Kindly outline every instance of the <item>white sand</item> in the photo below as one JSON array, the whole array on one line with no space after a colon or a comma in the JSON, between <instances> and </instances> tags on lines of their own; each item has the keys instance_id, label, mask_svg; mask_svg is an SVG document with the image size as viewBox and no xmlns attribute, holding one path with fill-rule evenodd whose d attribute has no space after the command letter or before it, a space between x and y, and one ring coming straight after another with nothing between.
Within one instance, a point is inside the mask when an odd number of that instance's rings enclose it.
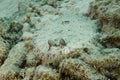
<instances>
[{"instance_id":1,"label":"white sand","mask_svg":"<svg viewBox=\"0 0 120 80\"><path fill-rule=\"evenodd\" d=\"M82 14L88 12L89 8L88 4L91 0L87 2L85 1L87 0L80 0L82 1L76 0L69 0L71 1L67 3L63 3L62 6L62 7L59 12L60 12L63 14L59 16L58 15L54 16L56 15L46 15L42 17L41 21L37 27L41 28L36 32L35 33L35 41L36 45L41 51L46 52L47 52L48 48L49 48L48 44L48 40L52 40L56 42L55 43L59 44L59 40L62 38L66 41L67 45L67 46L62 49L65 50L69 50L74 48L78 48L87 47L92 48L93 46L92 42L91 44L92 39L96 36L97 32L96 34L96 28L95 21L90 20L89 18L82 15ZM77 3L73 5L70 4L73 2ZM79 5L79 7L78 8L78 4L81 4L83 5ZM81 11L79 10L81 9L83 10ZM81 3L85 2L84 3L84 4ZM84 5L84 9L81 8L83 8ZM76 2L78 1L79 3ZM69 6L71 7L68 7ZM82 12L83 11L83 13Z\"/></svg>"},{"instance_id":2,"label":"white sand","mask_svg":"<svg viewBox=\"0 0 120 80\"><path fill-rule=\"evenodd\" d=\"M45 15L41 18L42 17L37 17L41 19L41 22L36 24L36 26L38 29L39 30L35 31L34 37L36 45L41 51L46 52L48 49L48 40L53 40L58 44L60 39L62 38L66 41L67 45L65 48L76 48L87 47L91 47L94 45L91 42L91 41L96 35L96 28L95 21L90 20L88 17L84 17L83 14L87 13L89 10L89 3L94 0L65 0L62 4L60 9L59 10L60 13L62 13L62 15L53 15L49 14ZM0 0L0 17L9 17L18 10L17 6L19 1L17 0ZM31 1L29 0L25 1L27 2Z\"/></svg>"},{"instance_id":3,"label":"white sand","mask_svg":"<svg viewBox=\"0 0 120 80\"><path fill-rule=\"evenodd\" d=\"M11 15L17 11L18 0L0 0L0 17L8 17L13 16Z\"/></svg>"}]
</instances>

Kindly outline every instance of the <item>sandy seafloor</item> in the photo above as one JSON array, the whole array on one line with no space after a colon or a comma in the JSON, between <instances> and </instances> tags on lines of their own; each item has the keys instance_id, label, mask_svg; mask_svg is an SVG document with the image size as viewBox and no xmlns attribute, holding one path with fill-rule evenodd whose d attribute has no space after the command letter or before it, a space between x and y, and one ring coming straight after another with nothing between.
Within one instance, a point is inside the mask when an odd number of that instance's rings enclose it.
<instances>
[{"instance_id":1,"label":"sandy seafloor","mask_svg":"<svg viewBox=\"0 0 120 80\"><path fill-rule=\"evenodd\" d=\"M1 80L120 80L120 76L119 72L115 75L114 76L112 75L116 73L112 70L113 73L106 76L105 72L106 74L110 72L108 69L108 71L105 69L114 64L115 64L114 58L110 59L110 62L108 58L114 55L111 51L116 52L115 59L120 57L118 48L108 50L104 48L101 44L97 42L101 35L98 31L98 29L97 20L91 19L90 17L86 16L89 12L90 10L90 3L95 0L0 0L0 16L1 24L2 20L6 27L5 30L2 27L4 35L1 31L1 34L2 38L6 41L8 41L8 44L5 44L5 48L7 48L9 43L10 48L9 49L5 49L5 53L0 47L0 54L5 58L1 57L0 60L1 58L0 76ZM15 30L20 26L16 23L21 23L19 24L23 27L20 32L20 30ZM62 42L66 44L66 45L59 43L61 39L65 40ZM98 71L99 67L103 66L104 64L105 66L106 67L100 68L100 72ZM49 44L48 42L49 40L54 41ZM19 37L11 37L9 36L14 36L14 35ZM82 65L79 68L77 64ZM4 42L1 42L1 45L4 44ZM105 55L100 52L105 52ZM13 27L10 27L11 23ZM117 76L119 78L113 78ZM5 34L6 36L7 34L7 40L6 38ZM70 66L74 66L75 67L70 67ZM14 23L12 24L12 22L16 22ZM107 61L106 59L108 59L108 62ZM9 29L12 28L14 29ZM102 48L103 50L100 49ZM80 54L79 56L77 55ZM109 56L106 55L108 54ZM104 60L105 57L105 62ZM95 62L96 59L96 64Z\"/></svg>"},{"instance_id":2,"label":"sandy seafloor","mask_svg":"<svg viewBox=\"0 0 120 80\"><path fill-rule=\"evenodd\" d=\"M47 51L48 47L48 45L47 41L50 40L55 40L58 44L58 41L62 38L66 39L67 45L66 47L71 48L76 48L90 46L92 47L93 46L91 42L92 42L92 40L97 34L96 29L96 25L94 20L89 20L91 19L82 15L86 13L87 13L89 9L89 4L92 0L87 1L83 0L77 0L75 1L71 1L68 3L64 3L64 1L61 5L61 9L60 7L59 12L63 14L62 16L51 14L47 14L42 17L31 17L31 18L33 21L33 23L37 23L38 22L34 20L40 19L41 22L37 24L35 24L38 29L39 30L36 30L34 35L37 35L37 37L35 37L35 43L38 45L35 45L41 47L42 50ZM4 0L6 1L1 1L0 6L1 4L0 11L1 9L0 16L3 17L8 17L13 16L12 14L16 12L18 10L17 5L19 1L15 0L16 1ZM70 21L66 23L65 21ZM26 31L25 33L27 33ZM29 33L28 34L29 36Z\"/></svg>"}]
</instances>

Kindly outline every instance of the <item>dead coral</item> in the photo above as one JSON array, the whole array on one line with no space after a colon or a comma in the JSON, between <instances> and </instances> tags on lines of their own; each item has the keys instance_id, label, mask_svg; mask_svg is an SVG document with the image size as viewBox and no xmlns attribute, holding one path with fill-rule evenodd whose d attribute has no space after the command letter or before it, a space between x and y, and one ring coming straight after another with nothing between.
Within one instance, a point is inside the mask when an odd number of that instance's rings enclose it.
<instances>
[{"instance_id":1,"label":"dead coral","mask_svg":"<svg viewBox=\"0 0 120 80\"><path fill-rule=\"evenodd\" d=\"M30 15L32 15L30 13L26 13L25 20L25 22L30 23L31 23Z\"/></svg>"},{"instance_id":2,"label":"dead coral","mask_svg":"<svg viewBox=\"0 0 120 80\"><path fill-rule=\"evenodd\" d=\"M16 33L22 30L23 27L22 24L18 23L20 22L15 21L11 22L11 23L9 27L9 30L6 32L9 32L14 33L12 32Z\"/></svg>"},{"instance_id":3,"label":"dead coral","mask_svg":"<svg viewBox=\"0 0 120 80\"><path fill-rule=\"evenodd\" d=\"M115 47L120 48L120 30L114 29L116 30L113 29L114 32L112 33L108 33L108 35L104 37L103 35L101 38L101 44L105 46L106 47Z\"/></svg>"},{"instance_id":4,"label":"dead coral","mask_svg":"<svg viewBox=\"0 0 120 80\"><path fill-rule=\"evenodd\" d=\"M120 36L119 36L120 30L119 31L120 27L120 13L119 15L120 11L120 1L118 0L113 0L115 1L111 0L104 0L106 1L102 0L95 0L95 1L91 3L91 7L89 15L92 17L90 18L97 19L98 19L100 25L99 25L101 29L101 31L105 32L106 33L110 35L108 36L107 37L102 39L103 40L102 42L103 46L108 47L120 47ZM117 32L115 31L119 32L118 34L115 33ZM117 35L114 35L112 34L116 34Z\"/></svg>"},{"instance_id":5,"label":"dead coral","mask_svg":"<svg viewBox=\"0 0 120 80\"><path fill-rule=\"evenodd\" d=\"M59 14L57 9L54 8L54 7L47 5L43 5L45 6L40 6L42 7L38 10L40 10L40 14L42 15L51 14L55 14L53 15L58 14Z\"/></svg>"},{"instance_id":6,"label":"dead coral","mask_svg":"<svg viewBox=\"0 0 120 80\"><path fill-rule=\"evenodd\" d=\"M96 70L91 68L89 65L82 61L78 59L66 59L63 61L62 62L59 67L60 68L59 71L61 75L61 77L65 78L63 77L69 77L69 80L96 80L100 79L101 80L105 80L106 79L105 76L102 75L98 73L97 72Z\"/></svg>"},{"instance_id":7,"label":"dead coral","mask_svg":"<svg viewBox=\"0 0 120 80\"><path fill-rule=\"evenodd\" d=\"M41 5L43 6L39 5L35 4L36 3L31 3L29 4L28 13L36 13L40 16L50 13L51 14L58 14L58 10L53 7L55 6L49 6L52 5L54 2L55 4L59 3L61 3L57 1L57 3L56 2L55 0L55 2L51 0L49 1L44 1L46 0L42 1L47 4L50 4L48 5ZM51 1L52 1L52 2L51 3Z\"/></svg>"},{"instance_id":8,"label":"dead coral","mask_svg":"<svg viewBox=\"0 0 120 80\"><path fill-rule=\"evenodd\" d=\"M120 37L111 36L107 36L109 37L103 38L101 43L106 47L116 47L120 48Z\"/></svg>"},{"instance_id":9,"label":"dead coral","mask_svg":"<svg viewBox=\"0 0 120 80\"><path fill-rule=\"evenodd\" d=\"M5 39L8 40L9 40L10 45L14 46L12 45L15 45L19 40L20 42L20 38L22 35L22 31L23 25L20 23L16 21L14 21L10 23L9 28L6 33Z\"/></svg>"},{"instance_id":10,"label":"dead coral","mask_svg":"<svg viewBox=\"0 0 120 80\"><path fill-rule=\"evenodd\" d=\"M7 56L7 53L9 49L9 43L8 45L7 41L5 41L1 36L0 39L0 66L2 64Z\"/></svg>"},{"instance_id":11,"label":"dead coral","mask_svg":"<svg viewBox=\"0 0 120 80\"><path fill-rule=\"evenodd\" d=\"M22 42L18 44L10 50L8 57L5 61L3 65L1 66L0 71L0 79L5 80L17 80L15 79L19 80L20 77L19 74L21 68L24 68L25 64L24 62L27 52L27 51L24 47L24 41L22 44Z\"/></svg>"},{"instance_id":12,"label":"dead coral","mask_svg":"<svg viewBox=\"0 0 120 80\"><path fill-rule=\"evenodd\" d=\"M30 41L25 41L24 47L26 48L28 52L32 52L34 49L35 48L34 43L32 40L28 40Z\"/></svg>"},{"instance_id":13,"label":"dead coral","mask_svg":"<svg viewBox=\"0 0 120 80\"><path fill-rule=\"evenodd\" d=\"M21 37L22 40L27 41L34 39L33 38L33 34L30 32L24 32L22 36Z\"/></svg>"},{"instance_id":14,"label":"dead coral","mask_svg":"<svg viewBox=\"0 0 120 80\"><path fill-rule=\"evenodd\" d=\"M35 73L34 73L36 68L34 67L29 67L31 68L26 68L21 70L20 72L20 76L22 76L23 80L33 80L33 77Z\"/></svg>"},{"instance_id":15,"label":"dead coral","mask_svg":"<svg viewBox=\"0 0 120 80\"><path fill-rule=\"evenodd\" d=\"M6 30L7 30L4 25L0 24L0 35L4 37L6 34Z\"/></svg>"},{"instance_id":16,"label":"dead coral","mask_svg":"<svg viewBox=\"0 0 120 80\"><path fill-rule=\"evenodd\" d=\"M104 75L109 79L112 79L106 75L111 75L109 76L117 78L114 80L118 80L117 79L120 78L119 73L120 75L120 65L119 61L120 61L119 57L120 57L119 53L120 53L119 49L105 49L100 51L102 52L100 54L98 53L95 55L87 55L81 54L83 55L79 58L81 59L85 62L90 65L95 69L98 70L96 71Z\"/></svg>"},{"instance_id":17,"label":"dead coral","mask_svg":"<svg viewBox=\"0 0 120 80\"><path fill-rule=\"evenodd\" d=\"M0 79L3 80L21 80L21 78L19 74L20 69L15 65L11 64L6 65L8 64L5 65L0 68ZM9 65L9 66L8 67L8 65Z\"/></svg>"},{"instance_id":18,"label":"dead coral","mask_svg":"<svg viewBox=\"0 0 120 80\"><path fill-rule=\"evenodd\" d=\"M41 0L45 3L46 3L51 6L55 7L59 7L61 3L60 0Z\"/></svg>"},{"instance_id":19,"label":"dead coral","mask_svg":"<svg viewBox=\"0 0 120 80\"><path fill-rule=\"evenodd\" d=\"M59 49L55 50L51 49L53 50L46 52L48 53L43 53L36 49L33 51L33 55L34 53L38 61L39 60L40 61L42 65L53 66L54 67L58 67L61 61L67 58L74 57L72 58L76 57L76 58L80 56L80 54L82 51L82 49L77 49L67 52L69 53L61 52L63 51Z\"/></svg>"},{"instance_id":20,"label":"dead coral","mask_svg":"<svg viewBox=\"0 0 120 80\"><path fill-rule=\"evenodd\" d=\"M41 65L37 67L35 71L35 76L34 74L33 80L59 80L59 73L57 73L57 71L49 67L41 66Z\"/></svg>"},{"instance_id":21,"label":"dead coral","mask_svg":"<svg viewBox=\"0 0 120 80\"><path fill-rule=\"evenodd\" d=\"M39 61L35 58L37 57L32 53L35 47L34 44L35 43L31 40L28 41L25 41L24 46L26 50L27 53L29 53L25 55L26 57L25 58L25 62L24 60L25 64L24 65L28 67L38 66L37 65Z\"/></svg>"},{"instance_id":22,"label":"dead coral","mask_svg":"<svg viewBox=\"0 0 120 80\"><path fill-rule=\"evenodd\" d=\"M95 1L91 3L90 17L91 16L93 18L99 19L100 22L102 26L106 25L107 24L112 24L109 26L115 27L119 27L120 23L120 13L119 15L120 11L120 4L119 6L120 2L119 0L115 0L113 1L109 0L103 1L105 0L98 1L100 0L95 0Z\"/></svg>"},{"instance_id":23,"label":"dead coral","mask_svg":"<svg viewBox=\"0 0 120 80\"><path fill-rule=\"evenodd\" d=\"M26 66L29 67L38 66L36 65L40 62L37 60L36 61L36 56L32 53L30 53L26 55Z\"/></svg>"}]
</instances>

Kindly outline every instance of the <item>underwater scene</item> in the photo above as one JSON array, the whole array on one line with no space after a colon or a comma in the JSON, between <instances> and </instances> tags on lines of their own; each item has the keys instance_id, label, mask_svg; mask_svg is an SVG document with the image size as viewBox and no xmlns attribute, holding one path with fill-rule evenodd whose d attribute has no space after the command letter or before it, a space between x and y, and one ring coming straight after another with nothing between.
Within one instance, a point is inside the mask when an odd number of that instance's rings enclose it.
<instances>
[{"instance_id":1,"label":"underwater scene","mask_svg":"<svg viewBox=\"0 0 120 80\"><path fill-rule=\"evenodd\" d=\"M0 80L120 80L120 0L0 0Z\"/></svg>"}]
</instances>

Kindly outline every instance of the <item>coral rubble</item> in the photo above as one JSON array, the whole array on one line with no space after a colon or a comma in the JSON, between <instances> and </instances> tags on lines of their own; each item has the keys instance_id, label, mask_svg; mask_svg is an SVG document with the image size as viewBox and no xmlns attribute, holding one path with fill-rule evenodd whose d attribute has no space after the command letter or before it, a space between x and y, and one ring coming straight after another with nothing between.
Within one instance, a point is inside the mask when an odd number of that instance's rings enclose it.
<instances>
[{"instance_id":1,"label":"coral rubble","mask_svg":"<svg viewBox=\"0 0 120 80\"><path fill-rule=\"evenodd\" d=\"M97 0L93 1L90 5L90 10L88 14L87 11L80 13L84 10L78 11L84 7L79 8L78 3L82 3L85 4L86 0L27 0L25 1L20 1L18 4L18 11L13 14L10 18L1 18L0 21L0 80L120 80L120 4L120 0ZM96 30L96 26L100 30L99 34ZM96 20L91 20L88 16L89 16ZM94 23L98 22L98 26ZM100 40L99 38L95 35L99 35Z\"/></svg>"},{"instance_id":2,"label":"coral rubble","mask_svg":"<svg viewBox=\"0 0 120 80\"><path fill-rule=\"evenodd\" d=\"M90 18L97 19L98 19L100 28L101 30L102 31L110 35L108 36L107 37L103 39L102 44L106 47L119 47L120 45L120 38L119 40L120 36L119 37L120 29L119 31L120 27L120 4L119 6L120 2L119 0L105 0L107 1L101 0L95 0L95 1L91 3L91 7L89 15L92 17Z\"/></svg>"},{"instance_id":3,"label":"coral rubble","mask_svg":"<svg viewBox=\"0 0 120 80\"><path fill-rule=\"evenodd\" d=\"M105 76L98 73L97 72L96 70L91 68L89 65L82 61L78 59L67 59L63 61L60 65L60 72L61 76L69 77L70 80L95 80L99 79L100 80L105 80L106 79Z\"/></svg>"},{"instance_id":4,"label":"coral rubble","mask_svg":"<svg viewBox=\"0 0 120 80\"><path fill-rule=\"evenodd\" d=\"M119 80L120 78L119 73L120 75L119 71L120 69L119 58L120 54L119 56L120 50L119 52L120 44L120 13L119 15L120 11L120 1L118 0L105 0L107 1L101 0L96 0L92 2L90 8L91 6L89 16L93 19L97 19L98 21L98 27L100 30L100 36L101 34L99 41L104 47L102 47L107 49L102 49L101 52L103 56L101 59L97 58L95 60L92 56L93 60L89 60L91 58L85 58L88 59L88 60L84 60L88 63L93 66L108 78L111 80ZM118 48L118 50L115 49ZM107 54L107 55L104 54L108 53Z\"/></svg>"}]
</instances>

